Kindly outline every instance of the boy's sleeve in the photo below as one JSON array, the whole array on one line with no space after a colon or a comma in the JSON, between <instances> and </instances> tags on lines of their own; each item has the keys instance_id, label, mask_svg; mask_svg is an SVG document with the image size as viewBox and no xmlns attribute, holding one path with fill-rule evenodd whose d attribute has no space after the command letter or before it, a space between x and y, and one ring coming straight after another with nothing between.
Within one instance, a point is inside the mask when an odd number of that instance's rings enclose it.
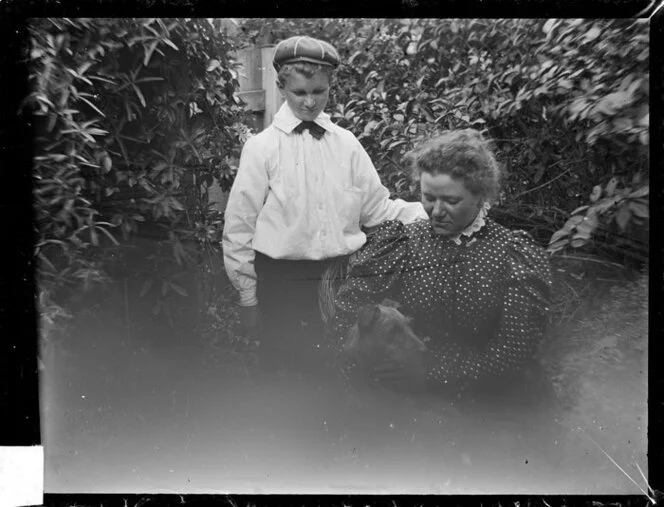
<instances>
[{"instance_id":1,"label":"boy's sleeve","mask_svg":"<svg viewBox=\"0 0 664 507\"><path fill-rule=\"evenodd\" d=\"M398 220L405 224L424 219L428 221L428 216L420 202L407 202L401 199L390 200L388 190L381 182L378 173L369 156L357 140L358 146L353 155L353 162L355 166L355 185L363 191L363 200L361 214L361 226L372 227L378 225L388 220Z\"/></svg>"},{"instance_id":2,"label":"boy's sleeve","mask_svg":"<svg viewBox=\"0 0 664 507\"><path fill-rule=\"evenodd\" d=\"M242 151L238 171L230 193L226 208L222 244L225 269L232 284L239 293L241 306L252 306L257 304L256 288L257 284L254 266L255 254L253 248L253 240L257 218L263 206L268 190L268 176L264 156L252 137L246 143Z\"/></svg>"}]
</instances>

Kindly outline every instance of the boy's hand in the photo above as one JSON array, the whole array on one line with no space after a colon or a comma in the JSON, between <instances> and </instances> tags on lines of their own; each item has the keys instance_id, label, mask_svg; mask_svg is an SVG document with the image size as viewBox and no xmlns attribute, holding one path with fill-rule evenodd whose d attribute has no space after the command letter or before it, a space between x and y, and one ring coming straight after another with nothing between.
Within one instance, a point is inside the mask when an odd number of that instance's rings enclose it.
<instances>
[{"instance_id":1,"label":"boy's hand","mask_svg":"<svg viewBox=\"0 0 664 507\"><path fill-rule=\"evenodd\" d=\"M240 320L242 328L247 335L251 337L255 337L260 328L261 321L259 307L258 305L251 306L240 306Z\"/></svg>"}]
</instances>

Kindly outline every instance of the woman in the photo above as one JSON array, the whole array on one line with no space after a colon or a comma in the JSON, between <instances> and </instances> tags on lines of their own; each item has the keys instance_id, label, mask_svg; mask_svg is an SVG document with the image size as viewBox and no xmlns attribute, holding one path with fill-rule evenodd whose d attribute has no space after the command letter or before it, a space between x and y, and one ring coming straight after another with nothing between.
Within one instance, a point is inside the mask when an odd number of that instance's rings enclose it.
<instances>
[{"instance_id":1,"label":"woman","mask_svg":"<svg viewBox=\"0 0 664 507\"><path fill-rule=\"evenodd\" d=\"M395 363L378 365L372 373L379 380L396 385L424 383L430 389L451 389L458 393L469 387L482 391L494 387L511 387L514 381L523 382L537 346L544 334L551 276L546 254L526 232L508 230L488 217L487 212L500 191L500 169L488 145L477 130L468 129L446 132L420 146L409 155L415 178L420 182L422 202L431 220L405 225L395 221L386 222L371 234L365 246L351 259L347 276L336 297L335 330L345 335L361 305L388 298L400 303L400 311L410 317L415 334L428 339L424 370L410 370Z\"/></svg>"}]
</instances>

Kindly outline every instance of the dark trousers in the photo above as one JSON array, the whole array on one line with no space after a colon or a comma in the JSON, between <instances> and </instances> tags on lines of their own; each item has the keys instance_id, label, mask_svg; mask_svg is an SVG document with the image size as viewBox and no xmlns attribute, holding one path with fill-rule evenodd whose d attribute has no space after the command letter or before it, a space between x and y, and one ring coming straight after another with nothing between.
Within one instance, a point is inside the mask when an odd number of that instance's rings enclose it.
<instances>
[{"instance_id":1,"label":"dark trousers","mask_svg":"<svg viewBox=\"0 0 664 507\"><path fill-rule=\"evenodd\" d=\"M257 275L257 295L262 318L261 355L266 360L277 358L301 364L321 359L321 352L325 349L324 330L319 307L319 286L324 271L334 259L328 259L320 261L300 260L286 260L274 259L256 251L254 267Z\"/></svg>"}]
</instances>

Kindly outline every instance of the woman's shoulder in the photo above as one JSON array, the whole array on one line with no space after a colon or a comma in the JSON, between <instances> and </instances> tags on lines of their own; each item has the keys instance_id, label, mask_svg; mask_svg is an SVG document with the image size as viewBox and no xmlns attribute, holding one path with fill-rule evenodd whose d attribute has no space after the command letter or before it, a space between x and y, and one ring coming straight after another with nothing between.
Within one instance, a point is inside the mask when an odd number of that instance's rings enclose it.
<instances>
[{"instance_id":1,"label":"woman's shoulder","mask_svg":"<svg viewBox=\"0 0 664 507\"><path fill-rule=\"evenodd\" d=\"M425 238L428 231L429 222L425 220L419 220L408 224L404 224L397 220L388 220L366 231L367 236L367 240L364 246L352 256L351 262L355 264L361 264L370 260L391 258L408 256L410 251L418 249L412 245L421 241Z\"/></svg>"},{"instance_id":2,"label":"woman's shoulder","mask_svg":"<svg viewBox=\"0 0 664 507\"><path fill-rule=\"evenodd\" d=\"M519 229L510 229L492 220L488 220L489 228L488 239L499 245L508 267L509 278L522 279L534 276L550 280L550 268L548 256L544 248L538 244L530 233Z\"/></svg>"},{"instance_id":3,"label":"woman's shoulder","mask_svg":"<svg viewBox=\"0 0 664 507\"><path fill-rule=\"evenodd\" d=\"M385 239L395 239L399 238L406 239L415 239L429 236L431 229L429 220L417 220L411 223L405 224L398 220L387 220L376 226L367 230L367 238L371 240L375 240L380 238Z\"/></svg>"},{"instance_id":4,"label":"woman's shoulder","mask_svg":"<svg viewBox=\"0 0 664 507\"><path fill-rule=\"evenodd\" d=\"M433 232L430 221L428 220L416 220L416 221L403 225L403 230L405 235L415 240L425 240L430 238Z\"/></svg>"},{"instance_id":5,"label":"woman's shoulder","mask_svg":"<svg viewBox=\"0 0 664 507\"><path fill-rule=\"evenodd\" d=\"M511 229L497 222L491 218L487 218L484 236L489 241L493 243L499 243L511 249L524 250L532 250L544 253L543 247L538 244L530 233L524 230L518 229Z\"/></svg>"}]
</instances>

